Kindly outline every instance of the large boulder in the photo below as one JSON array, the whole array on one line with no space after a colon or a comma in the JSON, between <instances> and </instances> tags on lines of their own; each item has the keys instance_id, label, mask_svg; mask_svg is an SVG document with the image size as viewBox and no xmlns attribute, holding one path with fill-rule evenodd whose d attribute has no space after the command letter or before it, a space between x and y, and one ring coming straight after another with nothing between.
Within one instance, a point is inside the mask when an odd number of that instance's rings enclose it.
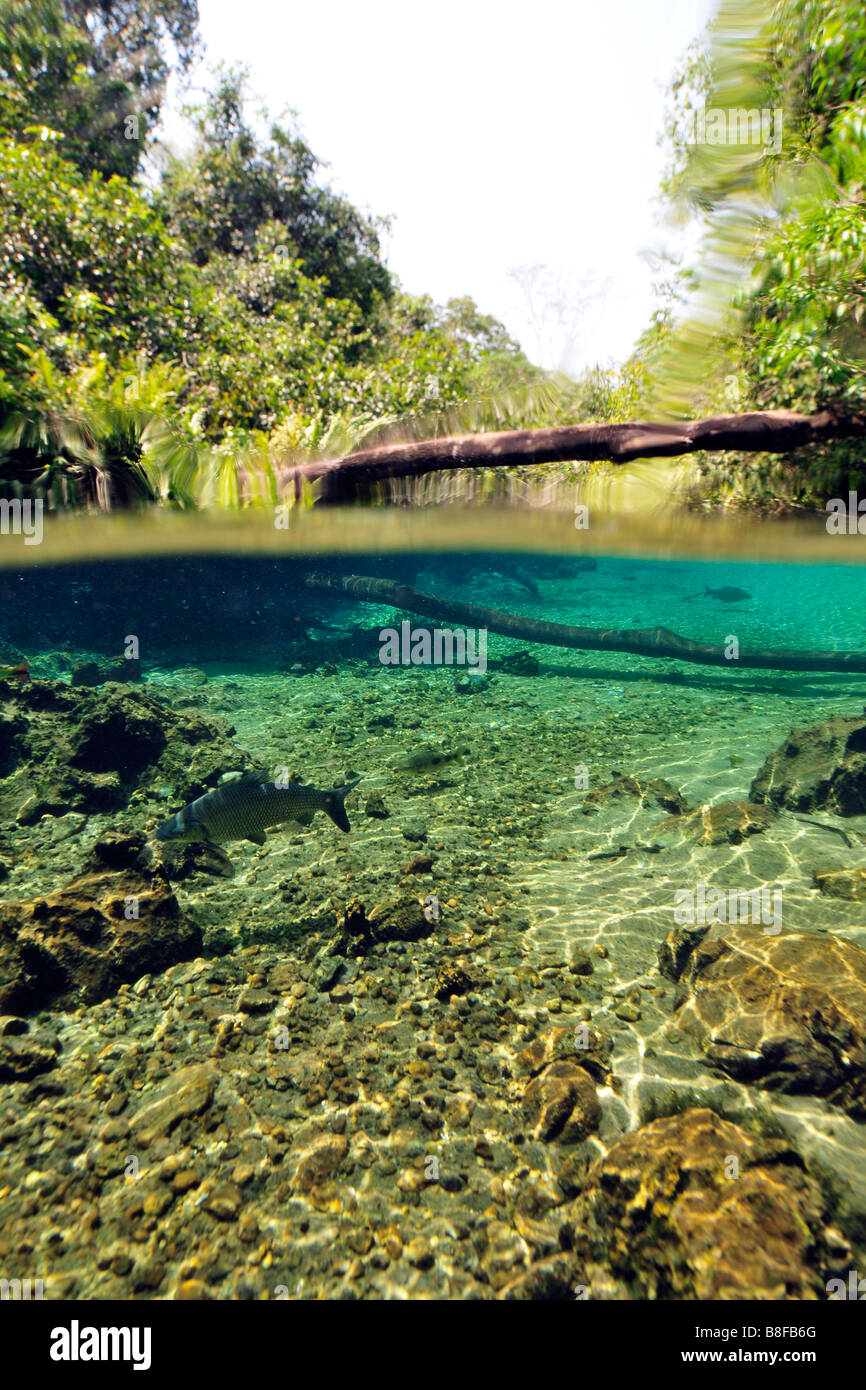
<instances>
[{"instance_id":1,"label":"large boulder","mask_svg":"<svg viewBox=\"0 0 866 1390\"><path fill-rule=\"evenodd\" d=\"M592 1298L705 1300L734 1299L816 1299L825 1297L825 1230L829 1215L819 1184L803 1170L802 1161L785 1143L753 1135L707 1109L698 1108L654 1121L614 1144L589 1170L582 1192L571 1208L577 1276Z\"/></svg>"},{"instance_id":2,"label":"large boulder","mask_svg":"<svg viewBox=\"0 0 866 1390\"><path fill-rule=\"evenodd\" d=\"M752 783L750 794L751 801L802 811L824 809L842 816L866 814L866 720L862 717L851 718L833 717L819 725L793 731L781 746L769 756Z\"/></svg>"},{"instance_id":3,"label":"large boulder","mask_svg":"<svg viewBox=\"0 0 866 1390\"><path fill-rule=\"evenodd\" d=\"M750 924L686 931L674 929L658 951L662 973L679 982L678 1025L698 1038L708 1064L743 1082L755 1082L774 1091L821 1095L844 1108L856 1119L866 1119L866 950L833 935L784 932L773 936Z\"/></svg>"},{"instance_id":4,"label":"large boulder","mask_svg":"<svg viewBox=\"0 0 866 1390\"><path fill-rule=\"evenodd\" d=\"M96 843L82 873L59 890L43 898L0 904L0 1013L25 1014L54 1005L71 1007L92 1004L114 992L121 983L134 981L146 974L160 972L179 961L201 954L201 931L182 916L163 869L150 861L145 835L108 834Z\"/></svg>"}]
</instances>

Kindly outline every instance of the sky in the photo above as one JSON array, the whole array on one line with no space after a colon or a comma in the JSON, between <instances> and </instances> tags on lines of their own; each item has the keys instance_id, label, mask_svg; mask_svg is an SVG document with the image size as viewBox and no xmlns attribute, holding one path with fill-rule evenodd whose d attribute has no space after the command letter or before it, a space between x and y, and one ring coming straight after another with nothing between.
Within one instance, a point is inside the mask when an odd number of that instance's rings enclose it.
<instances>
[{"instance_id":1,"label":"sky","mask_svg":"<svg viewBox=\"0 0 866 1390\"><path fill-rule=\"evenodd\" d=\"M205 56L184 99L175 87L163 137L178 148L188 141L178 107L208 84L208 69L221 62L248 66L251 88L275 117L291 108L313 152L329 165L320 176L364 211L392 219L383 241L385 260L406 290L441 302L466 295L505 324L534 362L571 372L624 359L652 315L654 273L646 253L675 243L656 199L666 157L657 142L666 106L665 88L689 42L702 31L714 8L711 0L523 0L442 0L427 9L398 0L331 0L325 7L261 0L199 0Z\"/></svg>"}]
</instances>

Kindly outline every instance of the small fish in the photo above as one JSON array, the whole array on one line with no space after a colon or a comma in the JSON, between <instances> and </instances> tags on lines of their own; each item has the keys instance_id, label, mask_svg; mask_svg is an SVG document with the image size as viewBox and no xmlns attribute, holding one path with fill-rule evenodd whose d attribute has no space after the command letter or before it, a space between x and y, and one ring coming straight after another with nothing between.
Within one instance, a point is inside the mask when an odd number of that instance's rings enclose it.
<instances>
[{"instance_id":1,"label":"small fish","mask_svg":"<svg viewBox=\"0 0 866 1390\"><path fill-rule=\"evenodd\" d=\"M618 859L635 852L642 852L652 854L657 854L665 848L656 842L645 844L639 842L631 846L623 845L613 848L592 852L587 855L587 859L591 861L614 859Z\"/></svg>"},{"instance_id":2,"label":"small fish","mask_svg":"<svg viewBox=\"0 0 866 1390\"><path fill-rule=\"evenodd\" d=\"M419 770L430 767L438 766L462 756L470 750L460 749L451 750L425 745L415 752L399 760L396 764L396 768L400 770Z\"/></svg>"},{"instance_id":3,"label":"small fish","mask_svg":"<svg viewBox=\"0 0 866 1390\"><path fill-rule=\"evenodd\" d=\"M738 602L751 599L752 595L748 591L732 586L724 586L716 589L706 586L703 597L709 596L727 603Z\"/></svg>"},{"instance_id":4,"label":"small fish","mask_svg":"<svg viewBox=\"0 0 866 1390\"><path fill-rule=\"evenodd\" d=\"M16 666L6 665L0 665L0 679L9 680L17 680L23 683L30 680L29 670L26 660Z\"/></svg>"},{"instance_id":5,"label":"small fish","mask_svg":"<svg viewBox=\"0 0 866 1390\"><path fill-rule=\"evenodd\" d=\"M201 841L213 844L234 840L246 839L260 845L265 843L265 830L290 820L309 825L316 810L324 810L336 825L346 833L351 829L344 806L345 798L361 779L357 777L341 786L324 791L294 781L281 788L260 772L252 771L205 794L187 805L155 831L157 840L188 842Z\"/></svg>"}]
</instances>

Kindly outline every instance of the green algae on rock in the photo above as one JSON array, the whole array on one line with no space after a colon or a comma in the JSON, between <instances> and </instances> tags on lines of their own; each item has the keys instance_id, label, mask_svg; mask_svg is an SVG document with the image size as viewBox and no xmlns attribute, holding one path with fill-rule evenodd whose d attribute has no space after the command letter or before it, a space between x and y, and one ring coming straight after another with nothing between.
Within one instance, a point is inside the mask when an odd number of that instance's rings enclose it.
<instances>
[{"instance_id":1,"label":"green algae on rock","mask_svg":"<svg viewBox=\"0 0 866 1390\"><path fill-rule=\"evenodd\" d=\"M201 795L227 770L248 771L252 760L230 742L235 729L227 720L188 710L177 710L138 689L113 683L94 690L46 681L34 681L22 686L8 686L0 702L0 779L0 810L21 825L34 825L44 814L59 816L71 810L92 813L127 808L137 790L147 795L161 783L174 782L189 796Z\"/></svg>"}]
</instances>

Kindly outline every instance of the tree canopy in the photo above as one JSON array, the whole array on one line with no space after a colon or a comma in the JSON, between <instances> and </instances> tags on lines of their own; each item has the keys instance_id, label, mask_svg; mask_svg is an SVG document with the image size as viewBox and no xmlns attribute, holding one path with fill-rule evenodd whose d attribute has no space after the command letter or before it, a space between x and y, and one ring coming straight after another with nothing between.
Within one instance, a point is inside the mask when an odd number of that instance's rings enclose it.
<instances>
[{"instance_id":1,"label":"tree canopy","mask_svg":"<svg viewBox=\"0 0 866 1390\"><path fill-rule=\"evenodd\" d=\"M185 504L209 494L240 501L253 457L271 480L286 459L427 434L695 416L770 408L863 410L866 406L864 191L866 184L866 14L860 0L722 0L705 38L690 50L672 81L664 201L673 214L699 220L703 254L693 268L664 265L657 310L623 367L598 364L576 381L534 367L502 325L465 296L441 305L404 291L384 262L380 240L384 224L339 194L291 115L273 120L254 106L243 71L219 69L205 99L189 111L194 137L190 153L152 159L169 74L188 70L200 50L196 0L0 0L0 487L63 479L62 496L81 494L76 480L104 467L135 477L133 492ZM836 439L783 459L705 456L695 497L703 502L813 506L866 480L857 445ZM716 142L705 133L720 121L731 138Z\"/></svg>"}]
</instances>

